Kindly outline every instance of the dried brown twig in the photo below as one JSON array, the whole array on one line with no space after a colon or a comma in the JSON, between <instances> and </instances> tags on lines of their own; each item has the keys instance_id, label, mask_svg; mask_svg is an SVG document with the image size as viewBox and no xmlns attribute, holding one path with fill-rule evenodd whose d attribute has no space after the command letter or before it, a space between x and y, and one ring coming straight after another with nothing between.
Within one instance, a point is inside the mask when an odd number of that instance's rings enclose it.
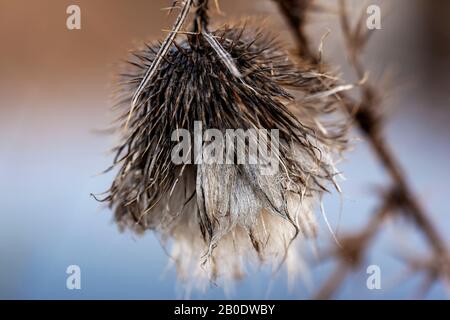
<instances>
[{"instance_id":1,"label":"dried brown twig","mask_svg":"<svg viewBox=\"0 0 450 320\"><path fill-rule=\"evenodd\" d=\"M310 47L310 42L304 31L304 28L307 22L307 14L306 14L313 4L313 0L306 0L302 1L292 0L275 0L278 4L281 11L285 17L290 27L293 31L294 36L298 44L298 50L299 55L303 57L307 57L312 60L316 61L317 57L315 57L313 52Z\"/></svg>"},{"instance_id":2,"label":"dried brown twig","mask_svg":"<svg viewBox=\"0 0 450 320\"><path fill-rule=\"evenodd\" d=\"M347 113L352 117L355 124L363 134L370 145L375 155L391 178L393 186L392 191L383 197L383 203L378 211L370 220L366 228L356 235L345 237L341 240L341 247L333 254L338 260L338 267L321 289L317 293L316 298L330 298L339 288L349 271L360 266L369 244L381 226L383 220L389 214L400 214L412 220L425 237L433 251L432 258L427 260L428 264L422 264L414 270L425 271L428 281L425 288L430 287L433 282L442 279L448 283L450 277L448 272L450 266L446 244L437 231L426 212L408 184L406 177L399 162L387 143L383 133L382 120L377 110L382 100L377 88L366 79L366 71L361 60L361 55L372 33L364 27L362 15L353 29L352 27L345 0L339 0L339 11L340 23L348 51L349 61L357 77L362 80L360 84L361 96L360 100L356 100L341 92L336 95ZM314 0L274 0L279 6L284 17L294 33L298 49L299 57L311 61L318 61L317 56L311 49L311 45L305 30L305 24L309 10L313 4Z\"/></svg>"}]
</instances>

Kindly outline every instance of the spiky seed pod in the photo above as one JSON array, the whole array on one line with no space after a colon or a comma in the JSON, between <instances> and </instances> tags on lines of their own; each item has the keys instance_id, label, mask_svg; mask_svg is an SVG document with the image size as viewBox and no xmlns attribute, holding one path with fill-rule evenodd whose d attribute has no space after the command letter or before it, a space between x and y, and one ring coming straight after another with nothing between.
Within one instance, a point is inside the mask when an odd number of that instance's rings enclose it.
<instances>
[{"instance_id":1,"label":"spiky seed pod","mask_svg":"<svg viewBox=\"0 0 450 320\"><path fill-rule=\"evenodd\" d=\"M262 262L275 263L286 261L289 269L294 272L298 266L297 253L293 245L294 240L316 236L316 226L313 211L322 194L334 180L336 173L333 158L345 144L341 136L331 136L319 122L321 116L333 110L327 93L334 84L330 77L319 72L306 63L292 61L279 43L259 30L240 26L224 27L208 34L191 34L175 42L141 96L134 110L130 115L130 103L133 95L159 51L160 45L150 45L136 52L121 79L122 107L126 108L119 120L125 130L114 164L120 168L111 188L107 200L114 209L117 223L123 228L130 228L138 232L154 230L165 240L171 240L172 257L181 278L188 281L200 278L213 280L220 276L236 279L242 275L247 262L255 258ZM279 144L277 153L280 163L278 172L267 175L261 174L260 166L252 164L194 164L176 165L170 157L178 141L172 141L173 130L184 128L193 134L195 121L200 121L204 129L216 129L223 133L228 129L279 129ZM294 94L304 102L299 103Z\"/></svg>"}]
</instances>

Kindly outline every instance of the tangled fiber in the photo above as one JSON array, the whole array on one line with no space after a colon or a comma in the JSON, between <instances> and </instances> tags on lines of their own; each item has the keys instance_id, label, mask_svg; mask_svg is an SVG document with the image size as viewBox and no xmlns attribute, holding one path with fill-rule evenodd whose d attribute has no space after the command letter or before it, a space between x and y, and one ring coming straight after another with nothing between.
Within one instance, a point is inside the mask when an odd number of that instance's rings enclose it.
<instances>
[{"instance_id":1,"label":"tangled fiber","mask_svg":"<svg viewBox=\"0 0 450 320\"><path fill-rule=\"evenodd\" d=\"M175 263L180 279L200 286L211 281L243 277L247 264L253 261L270 264L276 269L285 261L290 273L295 274L301 266L297 248L303 239L316 237L315 207L330 186L336 186L335 178L338 173L334 164L346 144L343 128L328 115L334 112L336 101L332 95L339 89L334 78L305 61L293 61L284 49L283 45L261 29L238 24L234 26L225 26L211 32L197 27L193 32L178 35L163 57L158 56L164 43L152 44L134 52L120 79L120 102L118 106L122 113L118 120L121 128L122 141L116 150L114 165L119 169L106 200L115 211L115 219L122 229L129 228L139 233L149 230L155 231L170 248L171 261ZM193 134L195 121L199 121L205 129L215 129L221 132L231 129L256 129L279 130L279 143L275 154L279 163L279 170L271 174L262 174L260 164L228 164L206 163L177 164L172 161L172 153L178 142L171 139L175 129L184 129ZM148 83L136 99L135 93L157 58L161 60ZM263 141L269 149L274 147L269 139ZM246 151L251 147L248 140L245 144Z\"/></svg>"}]
</instances>

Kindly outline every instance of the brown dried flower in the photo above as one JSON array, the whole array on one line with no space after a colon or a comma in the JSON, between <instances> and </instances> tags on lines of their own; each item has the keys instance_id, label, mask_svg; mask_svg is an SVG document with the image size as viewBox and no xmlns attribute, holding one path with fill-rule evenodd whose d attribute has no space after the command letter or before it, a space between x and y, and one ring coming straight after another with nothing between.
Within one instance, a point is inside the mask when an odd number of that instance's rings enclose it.
<instances>
[{"instance_id":1,"label":"brown dried flower","mask_svg":"<svg viewBox=\"0 0 450 320\"><path fill-rule=\"evenodd\" d=\"M197 13L193 32L179 35L161 57L165 44L149 45L135 52L121 79L121 106L125 111L120 118L123 140L116 150L117 154L114 165L120 167L106 200L114 208L116 221L123 228L130 228L136 231L155 230L163 240L171 242L171 255L175 262L181 279L190 280L240 277L247 262L253 258L276 265L286 260L288 269L294 273L299 266L295 243L316 235L314 207L330 184L335 186L335 158L345 147L345 136L336 123L326 124L320 120L334 111L335 80L306 61L292 61L281 44L261 30L242 25L226 26L210 32L207 25L206 4L197 3ZM226 136L228 130L247 130L254 129L277 130L279 144L274 149L272 138L257 142L275 153L280 169L271 174L263 174L259 164L244 163L173 163L173 153L179 142L172 139L174 131L184 129L193 135L197 121L205 130L214 129ZM249 151L252 147L251 139L243 139L244 150ZM152 75L146 85L142 86L153 67ZM231 159L238 158L237 150L232 150ZM201 145L204 151L212 142L208 141Z\"/></svg>"}]
</instances>

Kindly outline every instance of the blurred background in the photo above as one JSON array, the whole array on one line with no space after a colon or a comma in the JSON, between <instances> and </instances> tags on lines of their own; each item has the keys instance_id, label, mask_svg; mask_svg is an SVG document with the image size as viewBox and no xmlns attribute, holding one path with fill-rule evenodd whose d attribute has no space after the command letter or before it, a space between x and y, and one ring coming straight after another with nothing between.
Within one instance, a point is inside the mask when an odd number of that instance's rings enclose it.
<instances>
[{"instance_id":1,"label":"blurred background","mask_svg":"<svg viewBox=\"0 0 450 320\"><path fill-rule=\"evenodd\" d=\"M0 299L169 299L183 297L183 288L176 283L175 271L167 266L168 259L157 238L151 232L140 238L130 233L120 233L112 221L112 213L90 197L90 193L107 191L114 174L98 175L112 163L112 155L107 152L116 142L116 137L95 133L108 126L111 120L111 82L118 63L127 57L128 50L145 41L161 38L175 17L160 9L172 4L170 0L34 0L0 0ZM450 2L445 0L385 0L383 28L376 32L367 50L365 60L374 77L390 73L389 98L385 106L389 119L386 131L391 145L404 166L410 183L444 237L450 241L449 191L450 171L450 96L449 92L450 58ZM344 299L413 298L421 279L414 276L402 281L406 266L398 258L399 253L420 254L427 250L417 230L404 221L398 220L389 224L378 238L365 264L381 266L382 290L367 290L365 268L351 276L336 298ZM345 231L357 230L369 218L378 200L372 189L389 181L363 140L359 139L340 167L347 179L342 185L344 192L342 214L339 209L339 196L329 196L325 203L326 211L333 227ZM301 282L290 284L282 271L274 279L264 267L236 284L234 292L226 297L222 288L213 286L205 293L194 292L191 297L198 299L232 298L243 299L307 299L320 285L333 267L332 261L317 266L311 265L311 287ZM221 0L221 6L227 17L215 17L217 22L251 16L266 17L281 37L289 39L290 34L271 0ZM344 47L335 15L329 13L312 15L310 30L318 46L321 35L332 30L325 44L325 57L347 71ZM70 31L66 28L66 8L73 3L81 7L82 29ZM70 291L66 287L66 268L70 265L80 265L82 289ZM323 225L318 250L325 250L331 242L329 233ZM447 298L443 286L435 285L427 298ZM331 11L336 9L336 1L321 1ZM360 13L361 1L353 1L356 13Z\"/></svg>"}]
</instances>

